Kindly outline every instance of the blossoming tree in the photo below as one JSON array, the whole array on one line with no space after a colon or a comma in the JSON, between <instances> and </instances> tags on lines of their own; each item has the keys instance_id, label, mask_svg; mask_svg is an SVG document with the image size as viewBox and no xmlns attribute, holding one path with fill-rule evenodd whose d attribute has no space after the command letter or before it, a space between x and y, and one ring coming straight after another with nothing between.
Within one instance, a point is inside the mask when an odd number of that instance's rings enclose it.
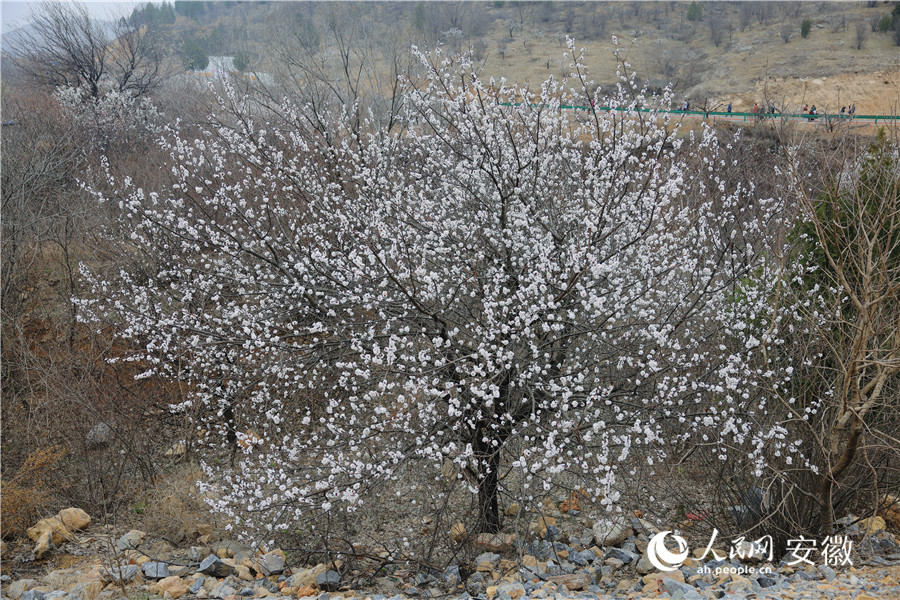
<instances>
[{"instance_id":1,"label":"blossoming tree","mask_svg":"<svg viewBox=\"0 0 900 600\"><path fill-rule=\"evenodd\" d=\"M171 187L150 191L119 181L110 200L119 202L130 236L126 248L134 266L112 275L92 274L98 299L85 303L86 315L118 320L152 373L189 384L190 401L224 445L242 439L244 452L235 468L207 465L223 485L218 507L236 517L247 531L277 531L316 513L355 510L376 492L400 490L409 468L434 482L449 474L476 499L479 530L491 532L501 528L500 498L515 480L522 502L556 486L580 486L610 509L618 509L617 475L639 450L641 461L661 461L672 444L689 439L745 443L752 459L755 447L790 446L781 428L755 428L752 415L766 403L757 393L757 351L767 339L770 271L764 227L781 214L778 202L753 197L753 188L728 185L716 174L724 167L712 132L689 140L701 169L688 172L673 124L654 107L671 99L648 97L626 77L607 97L596 91L578 59L571 80L546 82L535 92L480 78L468 64L423 60L427 77L407 86L405 116L393 130L350 126L337 115L315 115L332 123L329 137L307 127L309 107L283 105L278 113L255 114L244 98L225 95L233 119L190 140L169 132ZM576 113L562 106L572 101L591 108ZM450 494L438 484L417 494Z\"/></svg>"}]
</instances>

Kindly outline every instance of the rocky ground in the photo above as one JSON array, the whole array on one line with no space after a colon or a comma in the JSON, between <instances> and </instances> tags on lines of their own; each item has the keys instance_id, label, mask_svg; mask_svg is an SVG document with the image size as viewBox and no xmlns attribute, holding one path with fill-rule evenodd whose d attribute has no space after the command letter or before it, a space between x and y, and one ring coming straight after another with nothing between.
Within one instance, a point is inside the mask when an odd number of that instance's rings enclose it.
<instances>
[{"instance_id":1,"label":"rocky ground","mask_svg":"<svg viewBox=\"0 0 900 600\"><path fill-rule=\"evenodd\" d=\"M768 563L758 557L699 559L705 549L698 549L675 569L664 573L650 563L647 549L658 530L642 518L599 519L592 529L566 533L552 516L531 523L529 538L521 541L512 534L478 536L472 543L481 551L473 562L425 572L384 556L379 568L360 567L361 561L348 557L321 564L293 565L283 550L254 550L231 540L179 548L134 529L122 535L108 527L90 526L90 517L78 509L67 509L54 518L42 520L28 531L36 546L3 547L2 597L14 600L87 600L209 598L236 600L263 598L283 600L311 597L320 600L430 598L504 600L531 598L575 598L587 600L661 598L687 600L759 598L780 599L900 599L900 545L881 516L865 520L843 519L844 531L854 542L849 563L835 568L811 556L811 564ZM41 570L39 560L69 555L69 567ZM719 556L726 556L731 550L718 549Z\"/></svg>"}]
</instances>

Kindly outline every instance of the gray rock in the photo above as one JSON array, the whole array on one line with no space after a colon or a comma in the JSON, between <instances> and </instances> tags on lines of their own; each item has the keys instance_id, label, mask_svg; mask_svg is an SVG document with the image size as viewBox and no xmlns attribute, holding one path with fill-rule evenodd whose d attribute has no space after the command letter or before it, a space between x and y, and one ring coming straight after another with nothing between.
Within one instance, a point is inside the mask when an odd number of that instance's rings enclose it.
<instances>
[{"instance_id":1,"label":"gray rock","mask_svg":"<svg viewBox=\"0 0 900 600\"><path fill-rule=\"evenodd\" d=\"M460 573L458 565L451 565L446 568L442 574L441 577L444 582L449 584L453 586L457 585L460 581Z\"/></svg>"},{"instance_id":2,"label":"gray rock","mask_svg":"<svg viewBox=\"0 0 900 600\"><path fill-rule=\"evenodd\" d=\"M683 600L703 600L703 599L699 592L689 584L680 582L674 579L666 578L662 580L663 586L669 593L672 598L675 598L676 593L680 593Z\"/></svg>"},{"instance_id":3,"label":"gray rock","mask_svg":"<svg viewBox=\"0 0 900 600\"><path fill-rule=\"evenodd\" d=\"M244 596L249 597L253 596L255 593L253 589L248 587L244 587L246 588L241 589L239 593L240 596Z\"/></svg>"},{"instance_id":4,"label":"gray rock","mask_svg":"<svg viewBox=\"0 0 900 600\"><path fill-rule=\"evenodd\" d=\"M495 568L499 565L500 559L500 555L495 553L486 552L476 557L476 564L485 563L489 563Z\"/></svg>"},{"instance_id":5,"label":"gray rock","mask_svg":"<svg viewBox=\"0 0 900 600\"><path fill-rule=\"evenodd\" d=\"M595 540L597 544L605 546L613 546L618 545L625 541L632 532L630 522L623 517L618 517L614 519L601 519L594 523L593 529Z\"/></svg>"},{"instance_id":6,"label":"gray rock","mask_svg":"<svg viewBox=\"0 0 900 600\"><path fill-rule=\"evenodd\" d=\"M649 560L647 556L643 555L638 561L636 567L637 572L641 574L646 574L656 570L656 569Z\"/></svg>"},{"instance_id":7,"label":"gray rock","mask_svg":"<svg viewBox=\"0 0 900 600\"><path fill-rule=\"evenodd\" d=\"M333 570L328 570L316 576L316 583L319 588L326 591L332 592L337 590L340 584L341 575Z\"/></svg>"},{"instance_id":8,"label":"gray rock","mask_svg":"<svg viewBox=\"0 0 900 600\"><path fill-rule=\"evenodd\" d=\"M88 432L85 439L89 445L96 446L102 446L108 444L112 441L114 433L111 427L107 423L101 422L92 427Z\"/></svg>"},{"instance_id":9,"label":"gray rock","mask_svg":"<svg viewBox=\"0 0 900 600\"><path fill-rule=\"evenodd\" d=\"M225 598L226 596L235 595L238 591L234 588L225 583L221 583L213 588L209 593L209 597L214 598Z\"/></svg>"},{"instance_id":10,"label":"gray rock","mask_svg":"<svg viewBox=\"0 0 900 600\"><path fill-rule=\"evenodd\" d=\"M30 590L25 592L20 596L20 600L43 600L45 596L44 592L39 591L35 590Z\"/></svg>"},{"instance_id":11,"label":"gray rock","mask_svg":"<svg viewBox=\"0 0 900 600\"><path fill-rule=\"evenodd\" d=\"M198 577L190 587L189 589L190 593L195 594L203 587L205 581L205 577Z\"/></svg>"},{"instance_id":12,"label":"gray rock","mask_svg":"<svg viewBox=\"0 0 900 600\"><path fill-rule=\"evenodd\" d=\"M149 579L157 579L155 580L163 579L170 576L167 563L152 561L144 564L142 567L143 576Z\"/></svg>"},{"instance_id":13,"label":"gray rock","mask_svg":"<svg viewBox=\"0 0 900 600\"><path fill-rule=\"evenodd\" d=\"M119 538L117 542L117 548L120 550L125 550L138 547L142 541L146 534L139 530L132 530Z\"/></svg>"},{"instance_id":14,"label":"gray rock","mask_svg":"<svg viewBox=\"0 0 900 600\"><path fill-rule=\"evenodd\" d=\"M830 567L824 564L819 566L819 570L822 574L827 582L831 582L835 579L837 575L835 571Z\"/></svg>"},{"instance_id":15,"label":"gray rock","mask_svg":"<svg viewBox=\"0 0 900 600\"><path fill-rule=\"evenodd\" d=\"M209 548L203 547L191 546L188 552L188 559L192 562L200 562L203 558L205 556L209 554Z\"/></svg>"},{"instance_id":16,"label":"gray rock","mask_svg":"<svg viewBox=\"0 0 900 600\"><path fill-rule=\"evenodd\" d=\"M262 555L256 560L260 571L265 577L283 572L285 565L284 559L280 553L271 552Z\"/></svg>"},{"instance_id":17,"label":"gray rock","mask_svg":"<svg viewBox=\"0 0 900 600\"><path fill-rule=\"evenodd\" d=\"M114 567L105 571L105 577L108 581L116 583L123 582L130 582L136 577L141 568L136 565L127 564Z\"/></svg>"},{"instance_id":18,"label":"gray rock","mask_svg":"<svg viewBox=\"0 0 900 600\"><path fill-rule=\"evenodd\" d=\"M524 596L526 592L524 586L520 583L506 583L501 585L497 589L497 597L501 600L514 600L514 598L518 598Z\"/></svg>"},{"instance_id":19,"label":"gray rock","mask_svg":"<svg viewBox=\"0 0 900 600\"><path fill-rule=\"evenodd\" d=\"M766 588L774 586L777 583L775 579L765 576L760 576L756 580L762 588Z\"/></svg>"},{"instance_id":20,"label":"gray rock","mask_svg":"<svg viewBox=\"0 0 900 600\"><path fill-rule=\"evenodd\" d=\"M404 593L408 596L414 596L414 597L419 595L419 591L416 587L412 586L408 586L404 591Z\"/></svg>"},{"instance_id":21,"label":"gray rock","mask_svg":"<svg viewBox=\"0 0 900 600\"><path fill-rule=\"evenodd\" d=\"M214 554L211 554L205 558L196 571L219 578L227 577L233 573L234 569L232 566L224 562Z\"/></svg>"},{"instance_id":22,"label":"gray rock","mask_svg":"<svg viewBox=\"0 0 900 600\"><path fill-rule=\"evenodd\" d=\"M61 590L55 590L44 595L44 600L61 600L66 597L67 593Z\"/></svg>"},{"instance_id":23,"label":"gray rock","mask_svg":"<svg viewBox=\"0 0 900 600\"><path fill-rule=\"evenodd\" d=\"M588 564L587 558L581 553L574 553L569 556L569 561L575 565L580 566L584 566ZM591 556L594 556L593 552L590 552Z\"/></svg>"},{"instance_id":24,"label":"gray rock","mask_svg":"<svg viewBox=\"0 0 900 600\"><path fill-rule=\"evenodd\" d=\"M619 560L624 564L629 564L635 561L639 558L638 554L619 548L611 548L606 554L605 558L615 558Z\"/></svg>"},{"instance_id":25,"label":"gray rock","mask_svg":"<svg viewBox=\"0 0 900 600\"><path fill-rule=\"evenodd\" d=\"M3 595L14 600L19 600L23 593L39 585L39 582L33 579L21 579L6 587Z\"/></svg>"}]
</instances>

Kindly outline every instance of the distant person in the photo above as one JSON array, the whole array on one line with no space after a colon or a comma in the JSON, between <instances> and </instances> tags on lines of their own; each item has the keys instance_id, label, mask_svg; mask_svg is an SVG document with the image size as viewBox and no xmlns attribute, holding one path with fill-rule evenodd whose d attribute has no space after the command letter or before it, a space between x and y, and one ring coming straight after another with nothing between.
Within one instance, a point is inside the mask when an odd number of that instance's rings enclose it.
<instances>
[{"instance_id":1,"label":"distant person","mask_svg":"<svg viewBox=\"0 0 900 600\"><path fill-rule=\"evenodd\" d=\"M727 113L732 113L732 104L730 101L729 104L727 106Z\"/></svg>"},{"instance_id":2,"label":"distant person","mask_svg":"<svg viewBox=\"0 0 900 600\"><path fill-rule=\"evenodd\" d=\"M802 111L803 114L807 114L809 112L809 108L808 104L804 104Z\"/></svg>"},{"instance_id":3,"label":"distant person","mask_svg":"<svg viewBox=\"0 0 900 600\"><path fill-rule=\"evenodd\" d=\"M850 113L851 115L855 115L856 109L855 104L853 104L852 106L851 104Z\"/></svg>"},{"instance_id":4,"label":"distant person","mask_svg":"<svg viewBox=\"0 0 900 600\"><path fill-rule=\"evenodd\" d=\"M757 103L755 103L752 109L752 112L755 114L759 112L759 108Z\"/></svg>"},{"instance_id":5,"label":"distant person","mask_svg":"<svg viewBox=\"0 0 900 600\"><path fill-rule=\"evenodd\" d=\"M813 105L810 110L810 114L815 115L817 115L817 109L815 105Z\"/></svg>"},{"instance_id":6,"label":"distant person","mask_svg":"<svg viewBox=\"0 0 900 600\"><path fill-rule=\"evenodd\" d=\"M842 106L840 113L843 115L844 114L846 114L846 106Z\"/></svg>"}]
</instances>

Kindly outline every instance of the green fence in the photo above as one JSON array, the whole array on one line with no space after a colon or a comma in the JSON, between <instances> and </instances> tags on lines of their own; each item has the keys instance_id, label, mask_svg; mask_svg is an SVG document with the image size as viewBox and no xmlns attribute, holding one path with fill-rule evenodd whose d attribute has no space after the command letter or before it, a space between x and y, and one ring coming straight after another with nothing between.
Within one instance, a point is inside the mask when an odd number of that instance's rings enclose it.
<instances>
[{"instance_id":1,"label":"green fence","mask_svg":"<svg viewBox=\"0 0 900 600\"><path fill-rule=\"evenodd\" d=\"M900 116L892 115L863 115L829 114L787 113L720 112L716 111L671 110L667 111L655 111L661 114L687 116L702 118L723 118L742 121L789 120L798 120L812 122L824 119L828 122L872 122L876 124L880 121L885 122L900 121ZM617 112L637 112L644 113L655 112L651 109L641 109L615 108L601 106L596 108L597 111L606 112L613 110ZM567 105L560 105L561 110L586 111L592 110L590 106ZM521 106L522 103L504 102L500 106ZM529 104L530 107L537 108L541 106L537 104Z\"/></svg>"}]
</instances>

